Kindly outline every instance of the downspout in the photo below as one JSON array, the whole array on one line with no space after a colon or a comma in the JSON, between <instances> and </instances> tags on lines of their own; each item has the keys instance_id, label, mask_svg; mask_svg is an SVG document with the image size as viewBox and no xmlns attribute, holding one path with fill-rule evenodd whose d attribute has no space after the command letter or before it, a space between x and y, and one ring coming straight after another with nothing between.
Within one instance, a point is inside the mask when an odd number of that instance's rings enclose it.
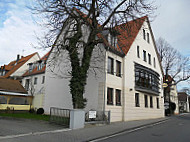
<instances>
[{"instance_id":1,"label":"downspout","mask_svg":"<svg viewBox=\"0 0 190 142\"><path fill-rule=\"evenodd\" d=\"M123 102L122 105L122 121L125 121L125 55L123 58L123 74L122 78L123 82L123 92L122 95L123 93L122 102Z\"/></svg>"},{"instance_id":2,"label":"downspout","mask_svg":"<svg viewBox=\"0 0 190 142\"><path fill-rule=\"evenodd\" d=\"M104 97L103 102L103 112L105 116L105 105L106 105L105 101L106 91L105 92L106 88L106 57L107 53L106 55L107 51L105 47L105 53L104 66L104 76L105 74L104 81L104 95L103 99ZM109 50L109 47L108 48Z\"/></svg>"}]
</instances>

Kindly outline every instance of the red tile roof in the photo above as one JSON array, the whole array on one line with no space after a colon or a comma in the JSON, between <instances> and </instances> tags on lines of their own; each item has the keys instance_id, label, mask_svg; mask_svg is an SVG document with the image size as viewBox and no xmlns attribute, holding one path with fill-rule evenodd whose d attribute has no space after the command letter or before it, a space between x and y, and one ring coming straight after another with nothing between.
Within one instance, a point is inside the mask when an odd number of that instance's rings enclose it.
<instances>
[{"instance_id":1,"label":"red tile roof","mask_svg":"<svg viewBox=\"0 0 190 142\"><path fill-rule=\"evenodd\" d=\"M46 68L46 63L43 68L40 70L38 70L38 67L35 67L30 73L29 70L22 75L23 77L33 75L44 73ZM44 61L45 64L50 53L50 51L44 55L40 60L40 61Z\"/></svg>"},{"instance_id":2,"label":"red tile roof","mask_svg":"<svg viewBox=\"0 0 190 142\"><path fill-rule=\"evenodd\" d=\"M18 80L14 80L8 79L1 77L0 78L0 91L10 92L21 93L25 93L26 95L27 92Z\"/></svg>"},{"instance_id":3,"label":"red tile roof","mask_svg":"<svg viewBox=\"0 0 190 142\"><path fill-rule=\"evenodd\" d=\"M118 41L119 46L125 55L127 54L138 33L139 33L139 31L143 24L145 20L146 18L147 20L147 16L145 16L140 18L139 18L126 23L115 27L116 31L120 33L119 34L118 37L117 35Z\"/></svg>"},{"instance_id":4,"label":"red tile roof","mask_svg":"<svg viewBox=\"0 0 190 142\"><path fill-rule=\"evenodd\" d=\"M9 70L8 71L3 77L7 78L12 74L24 64L32 57L37 54L39 53L36 52L32 54L25 57L22 57L19 61L18 59L18 63L16 60L11 62L7 65L4 65L5 69ZM1 68L3 67L2 65Z\"/></svg>"},{"instance_id":5,"label":"red tile roof","mask_svg":"<svg viewBox=\"0 0 190 142\"><path fill-rule=\"evenodd\" d=\"M148 17L146 16L139 18L136 19L123 24L116 26L115 29L119 34L117 37L118 39L118 43L117 47L114 47L110 45L110 44L101 33L97 35L98 37L103 39L103 43L107 46L111 48L111 49L121 53L122 55L124 52L125 56L128 52L138 33L144 22ZM84 18L85 18L87 17L88 16L79 10L75 8L74 9ZM88 18L87 21L89 21L90 25L92 22L92 20ZM99 24L98 26L100 26Z\"/></svg>"}]
</instances>

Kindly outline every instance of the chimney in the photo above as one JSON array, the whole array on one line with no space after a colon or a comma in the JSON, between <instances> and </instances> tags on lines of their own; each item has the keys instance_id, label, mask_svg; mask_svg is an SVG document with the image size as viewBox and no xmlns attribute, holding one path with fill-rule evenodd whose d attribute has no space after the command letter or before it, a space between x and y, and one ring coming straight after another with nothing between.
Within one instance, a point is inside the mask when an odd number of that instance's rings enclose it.
<instances>
[{"instance_id":1,"label":"chimney","mask_svg":"<svg viewBox=\"0 0 190 142\"><path fill-rule=\"evenodd\" d=\"M18 62L20 58L20 56L21 55L17 54L17 60L16 61Z\"/></svg>"}]
</instances>

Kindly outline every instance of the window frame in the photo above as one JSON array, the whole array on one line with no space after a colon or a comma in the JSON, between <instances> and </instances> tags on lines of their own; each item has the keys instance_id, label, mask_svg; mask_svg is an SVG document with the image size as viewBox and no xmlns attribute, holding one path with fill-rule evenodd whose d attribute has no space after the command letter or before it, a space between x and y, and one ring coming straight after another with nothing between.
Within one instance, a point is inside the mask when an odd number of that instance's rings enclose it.
<instances>
[{"instance_id":1,"label":"window frame","mask_svg":"<svg viewBox=\"0 0 190 142\"><path fill-rule=\"evenodd\" d=\"M148 108L148 95L144 95L145 108Z\"/></svg>"},{"instance_id":2,"label":"window frame","mask_svg":"<svg viewBox=\"0 0 190 142\"><path fill-rule=\"evenodd\" d=\"M108 66L107 64L108 67L107 72L110 74L114 75L114 59L110 57L108 57ZM110 61L110 62L109 63L109 61Z\"/></svg>"},{"instance_id":3,"label":"window frame","mask_svg":"<svg viewBox=\"0 0 190 142\"><path fill-rule=\"evenodd\" d=\"M152 63L151 62L151 55L152 54L148 53L148 62L151 66Z\"/></svg>"},{"instance_id":4,"label":"window frame","mask_svg":"<svg viewBox=\"0 0 190 142\"><path fill-rule=\"evenodd\" d=\"M157 105L157 109L159 109L160 108L159 99L160 98L156 98Z\"/></svg>"},{"instance_id":5,"label":"window frame","mask_svg":"<svg viewBox=\"0 0 190 142\"><path fill-rule=\"evenodd\" d=\"M143 39L146 40L146 33L144 28L143 31Z\"/></svg>"},{"instance_id":6,"label":"window frame","mask_svg":"<svg viewBox=\"0 0 190 142\"><path fill-rule=\"evenodd\" d=\"M116 61L116 76L121 77L121 62L117 60Z\"/></svg>"},{"instance_id":7,"label":"window frame","mask_svg":"<svg viewBox=\"0 0 190 142\"><path fill-rule=\"evenodd\" d=\"M113 105L113 88L111 88L107 87L107 105Z\"/></svg>"},{"instance_id":8,"label":"window frame","mask_svg":"<svg viewBox=\"0 0 190 142\"><path fill-rule=\"evenodd\" d=\"M45 76L42 76L42 84L46 83L45 82Z\"/></svg>"},{"instance_id":9,"label":"window frame","mask_svg":"<svg viewBox=\"0 0 190 142\"><path fill-rule=\"evenodd\" d=\"M150 108L153 108L153 98L154 97L150 96Z\"/></svg>"},{"instance_id":10,"label":"window frame","mask_svg":"<svg viewBox=\"0 0 190 142\"><path fill-rule=\"evenodd\" d=\"M156 61L155 56L153 60L154 64L154 68L156 68Z\"/></svg>"},{"instance_id":11,"label":"window frame","mask_svg":"<svg viewBox=\"0 0 190 142\"><path fill-rule=\"evenodd\" d=\"M116 97L115 95L116 106L121 106L121 90L117 89L115 91Z\"/></svg>"},{"instance_id":12,"label":"window frame","mask_svg":"<svg viewBox=\"0 0 190 142\"><path fill-rule=\"evenodd\" d=\"M137 57L140 58L140 48L141 47L137 46Z\"/></svg>"},{"instance_id":13,"label":"window frame","mask_svg":"<svg viewBox=\"0 0 190 142\"><path fill-rule=\"evenodd\" d=\"M149 33L147 33L147 42L150 43L150 40Z\"/></svg>"},{"instance_id":14,"label":"window frame","mask_svg":"<svg viewBox=\"0 0 190 142\"><path fill-rule=\"evenodd\" d=\"M143 50L143 61L147 62L146 52L147 51Z\"/></svg>"},{"instance_id":15,"label":"window frame","mask_svg":"<svg viewBox=\"0 0 190 142\"><path fill-rule=\"evenodd\" d=\"M140 93L135 93L135 107L140 107L139 94Z\"/></svg>"},{"instance_id":16,"label":"window frame","mask_svg":"<svg viewBox=\"0 0 190 142\"><path fill-rule=\"evenodd\" d=\"M38 84L37 83L38 78L36 76L34 79L34 85Z\"/></svg>"}]
</instances>

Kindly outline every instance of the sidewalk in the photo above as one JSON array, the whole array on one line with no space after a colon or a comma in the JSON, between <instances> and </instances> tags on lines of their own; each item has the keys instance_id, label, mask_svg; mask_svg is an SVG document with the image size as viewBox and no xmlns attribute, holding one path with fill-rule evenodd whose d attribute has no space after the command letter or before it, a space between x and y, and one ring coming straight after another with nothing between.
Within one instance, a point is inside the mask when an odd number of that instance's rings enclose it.
<instances>
[{"instance_id":1,"label":"sidewalk","mask_svg":"<svg viewBox=\"0 0 190 142\"><path fill-rule=\"evenodd\" d=\"M108 136L122 132L132 130L141 127L154 124L156 123L165 121L169 119L170 118L167 117L163 118L155 119L141 120L135 121L119 122L111 123L110 125L94 126L86 126L86 128L64 132L66 134L72 136L74 142L75 141L86 141L95 140L95 139L103 137Z\"/></svg>"},{"instance_id":2,"label":"sidewalk","mask_svg":"<svg viewBox=\"0 0 190 142\"><path fill-rule=\"evenodd\" d=\"M102 138L103 137L108 136L122 132L132 132L135 130L150 126L154 124L163 122L171 118L172 117L166 117L164 118L155 119L141 120L136 121L118 122L112 123L109 125L101 125L97 126L93 125L88 125L84 128L83 129L71 130L70 129L57 127L59 129L54 130L37 132L32 131L28 133L26 133L15 135L9 135L0 137L0 141L3 142L35 142L33 141L40 142L61 142L59 141L68 142L77 142L94 141L98 138Z\"/></svg>"}]
</instances>

